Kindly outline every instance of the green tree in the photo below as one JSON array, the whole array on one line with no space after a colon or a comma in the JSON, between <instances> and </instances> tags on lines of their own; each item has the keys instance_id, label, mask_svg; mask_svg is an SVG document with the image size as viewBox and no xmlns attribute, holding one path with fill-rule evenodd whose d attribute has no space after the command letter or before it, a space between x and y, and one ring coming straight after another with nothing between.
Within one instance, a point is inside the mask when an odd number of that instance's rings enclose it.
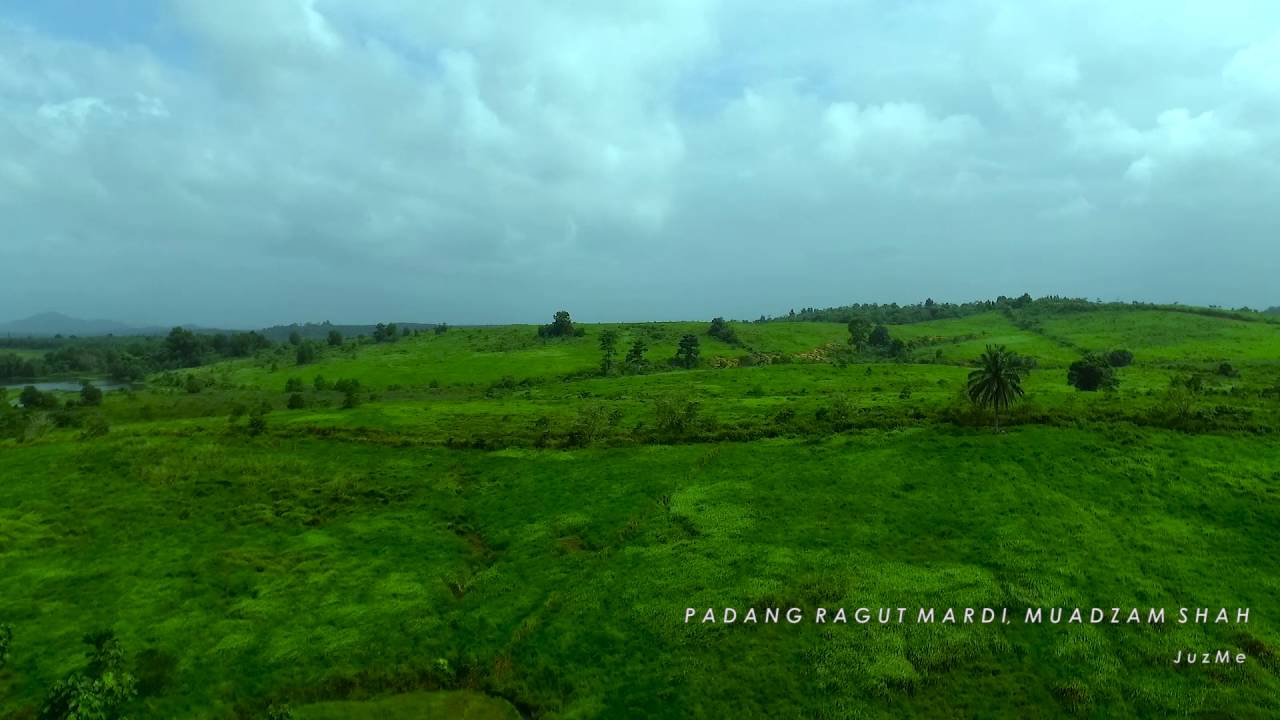
<instances>
[{"instance_id":1,"label":"green tree","mask_svg":"<svg viewBox=\"0 0 1280 720\"><path fill-rule=\"evenodd\" d=\"M172 328L165 340L165 352L169 359L180 367L192 367L200 364L201 358L201 345L198 338L190 331L179 326Z\"/></svg>"},{"instance_id":2,"label":"green tree","mask_svg":"<svg viewBox=\"0 0 1280 720\"><path fill-rule=\"evenodd\" d=\"M731 345L737 345L741 342L736 335L735 331L723 317L715 317L711 322L707 334Z\"/></svg>"},{"instance_id":3,"label":"green tree","mask_svg":"<svg viewBox=\"0 0 1280 720\"><path fill-rule=\"evenodd\" d=\"M321 375L317 375L313 382L313 386L316 391L326 391L330 387L326 379Z\"/></svg>"},{"instance_id":4,"label":"green tree","mask_svg":"<svg viewBox=\"0 0 1280 720\"><path fill-rule=\"evenodd\" d=\"M564 310L554 313L552 324L540 326L538 333L539 337L547 338L570 337L580 334L575 328L569 312Z\"/></svg>"},{"instance_id":5,"label":"green tree","mask_svg":"<svg viewBox=\"0 0 1280 720\"><path fill-rule=\"evenodd\" d=\"M698 361L699 353L699 341L696 335L690 334L686 334L681 337L675 356L675 363L681 367L690 368L695 367Z\"/></svg>"},{"instance_id":6,"label":"green tree","mask_svg":"<svg viewBox=\"0 0 1280 720\"><path fill-rule=\"evenodd\" d=\"M873 346L883 348L889 346L892 340L888 330L883 324L877 324L868 335L868 343Z\"/></svg>"},{"instance_id":7,"label":"green tree","mask_svg":"<svg viewBox=\"0 0 1280 720\"><path fill-rule=\"evenodd\" d=\"M304 388L302 378L292 377L286 380L284 392L287 393L298 393L302 392Z\"/></svg>"},{"instance_id":8,"label":"green tree","mask_svg":"<svg viewBox=\"0 0 1280 720\"><path fill-rule=\"evenodd\" d=\"M314 362L316 355L316 351L314 346L310 341L301 343L297 348L296 357L296 363L300 366Z\"/></svg>"},{"instance_id":9,"label":"green tree","mask_svg":"<svg viewBox=\"0 0 1280 720\"><path fill-rule=\"evenodd\" d=\"M329 330L327 337L327 344L332 347L338 347L342 345L344 341L342 333L336 330Z\"/></svg>"},{"instance_id":10,"label":"green tree","mask_svg":"<svg viewBox=\"0 0 1280 720\"><path fill-rule=\"evenodd\" d=\"M998 346L987 345L985 352L976 360L977 368L969 373L967 384L967 395L972 402L979 407L992 410L994 414L994 426L996 433L1000 431L1000 414L1025 395L1021 383L1027 372L1025 363L1014 353L1007 350L1004 345Z\"/></svg>"},{"instance_id":11,"label":"green tree","mask_svg":"<svg viewBox=\"0 0 1280 720\"><path fill-rule=\"evenodd\" d=\"M637 337L633 342L626 355L624 360L624 364L628 371L634 372L644 370L647 366L648 362L644 356L647 351L647 347L643 339Z\"/></svg>"},{"instance_id":12,"label":"green tree","mask_svg":"<svg viewBox=\"0 0 1280 720\"><path fill-rule=\"evenodd\" d=\"M57 405L56 398L51 394L47 394L42 392L32 385L28 385L23 388L19 395L18 401L23 408L30 409L49 408Z\"/></svg>"},{"instance_id":13,"label":"green tree","mask_svg":"<svg viewBox=\"0 0 1280 720\"><path fill-rule=\"evenodd\" d=\"M290 409L301 409L305 407L305 398L301 392L295 392L288 397L287 406Z\"/></svg>"},{"instance_id":14,"label":"green tree","mask_svg":"<svg viewBox=\"0 0 1280 720\"><path fill-rule=\"evenodd\" d=\"M97 406L102 403L103 395L102 390L88 381L84 381L80 392L81 404L87 406Z\"/></svg>"},{"instance_id":15,"label":"green tree","mask_svg":"<svg viewBox=\"0 0 1280 720\"><path fill-rule=\"evenodd\" d=\"M342 405L342 409L351 409L356 408L359 404L358 389L358 385L351 384L346 386L344 390L344 397Z\"/></svg>"},{"instance_id":16,"label":"green tree","mask_svg":"<svg viewBox=\"0 0 1280 720\"><path fill-rule=\"evenodd\" d=\"M601 374L606 375L610 374L614 368L618 339L618 334L615 330L607 329L602 332L599 339L599 346L602 353L601 366Z\"/></svg>"},{"instance_id":17,"label":"green tree","mask_svg":"<svg viewBox=\"0 0 1280 720\"><path fill-rule=\"evenodd\" d=\"M1069 366L1067 380L1068 384L1082 391L1110 390L1118 387L1119 382L1114 369L1106 357L1099 354L1090 352Z\"/></svg>"},{"instance_id":18,"label":"green tree","mask_svg":"<svg viewBox=\"0 0 1280 720\"><path fill-rule=\"evenodd\" d=\"M301 345L302 341L302 337L298 331L295 330L290 332L288 339L289 344L296 347Z\"/></svg>"},{"instance_id":19,"label":"green tree","mask_svg":"<svg viewBox=\"0 0 1280 720\"><path fill-rule=\"evenodd\" d=\"M848 322L847 326L849 334L848 344L857 352L861 352L867 344L871 330L871 326L869 322L862 318L854 318Z\"/></svg>"},{"instance_id":20,"label":"green tree","mask_svg":"<svg viewBox=\"0 0 1280 720\"><path fill-rule=\"evenodd\" d=\"M250 412L247 427L249 434L256 437L267 430L266 412L260 407Z\"/></svg>"}]
</instances>

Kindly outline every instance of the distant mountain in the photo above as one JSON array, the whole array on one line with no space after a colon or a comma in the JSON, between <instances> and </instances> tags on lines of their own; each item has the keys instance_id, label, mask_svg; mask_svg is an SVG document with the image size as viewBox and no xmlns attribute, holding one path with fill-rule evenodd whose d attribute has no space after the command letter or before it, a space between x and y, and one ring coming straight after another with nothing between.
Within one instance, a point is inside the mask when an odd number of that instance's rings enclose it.
<instances>
[{"instance_id":1,"label":"distant mountain","mask_svg":"<svg viewBox=\"0 0 1280 720\"><path fill-rule=\"evenodd\" d=\"M309 340L325 340L330 330L336 330L346 337L355 337L361 335L372 335L376 324L334 324L327 321L320 323L309 322L301 324L277 325L258 330L258 332L274 342L285 342L293 332L297 332L301 338ZM395 323L397 330L426 331L434 328L436 324L401 322Z\"/></svg>"},{"instance_id":2,"label":"distant mountain","mask_svg":"<svg viewBox=\"0 0 1280 720\"><path fill-rule=\"evenodd\" d=\"M98 336L111 334L126 335L151 334L155 332L156 328L139 328L115 321L102 319L87 320L68 316L57 312L45 312L22 319L0 323L0 336L51 336L55 335Z\"/></svg>"}]
</instances>

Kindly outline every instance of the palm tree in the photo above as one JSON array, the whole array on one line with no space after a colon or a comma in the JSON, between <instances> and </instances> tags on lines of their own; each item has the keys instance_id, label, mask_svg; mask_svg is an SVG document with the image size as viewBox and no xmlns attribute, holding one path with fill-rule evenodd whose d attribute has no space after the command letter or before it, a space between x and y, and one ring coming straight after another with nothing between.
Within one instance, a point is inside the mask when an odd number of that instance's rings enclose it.
<instances>
[{"instance_id":1,"label":"palm tree","mask_svg":"<svg viewBox=\"0 0 1280 720\"><path fill-rule=\"evenodd\" d=\"M977 360L977 368L968 375L967 393L970 400L979 407L993 409L995 417L995 432L1000 432L999 421L1000 412L1007 409L1024 395L1021 382L1027 371L1026 364L1017 354L1009 351L1003 345L997 346L987 345L985 351Z\"/></svg>"}]
</instances>

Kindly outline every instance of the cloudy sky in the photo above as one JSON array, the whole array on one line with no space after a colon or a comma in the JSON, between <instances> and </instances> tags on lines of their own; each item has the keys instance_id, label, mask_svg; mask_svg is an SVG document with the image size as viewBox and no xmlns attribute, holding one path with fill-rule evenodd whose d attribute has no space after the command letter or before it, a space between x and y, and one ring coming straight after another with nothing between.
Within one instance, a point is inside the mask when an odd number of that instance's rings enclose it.
<instances>
[{"instance_id":1,"label":"cloudy sky","mask_svg":"<svg viewBox=\"0 0 1280 720\"><path fill-rule=\"evenodd\" d=\"M540 322L562 307L587 321L759 316L801 307L876 301L962 300L1023 293L1263 307L1280 304L1280 8L1276 0L1167 3L1162 0L855 0L435 1L411 0L0 0L0 321L48 310L135 322L250 326L298 320Z\"/></svg>"}]
</instances>

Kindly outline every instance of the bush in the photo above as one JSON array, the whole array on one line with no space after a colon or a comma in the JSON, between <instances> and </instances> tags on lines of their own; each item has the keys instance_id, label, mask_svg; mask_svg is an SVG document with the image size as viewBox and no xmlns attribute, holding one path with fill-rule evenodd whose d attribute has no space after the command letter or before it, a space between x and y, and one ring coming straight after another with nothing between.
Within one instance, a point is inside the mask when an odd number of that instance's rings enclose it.
<instances>
[{"instance_id":1,"label":"bush","mask_svg":"<svg viewBox=\"0 0 1280 720\"><path fill-rule=\"evenodd\" d=\"M1218 375L1224 377L1234 377L1238 376L1238 372L1230 363L1224 362L1219 365L1217 372Z\"/></svg>"},{"instance_id":2,"label":"bush","mask_svg":"<svg viewBox=\"0 0 1280 720\"><path fill-rule=\"evenodd\" d=\"M326 379L321 375L317 375L314 379L313 386L316 391L322 392L329 389L329 385Z\"/></svg>"},{"instance_id":3,"label":"bush","mask_svg":"<svg viewBox=\"0 0 1280 720\"><path fill-rule=\"evenodd\" d=\"M104 436L109 433L110 427L106 419L99 415L95 414L90 416L84 421L81 432L79 436L81 440L86 440Z\"/></svg>"},{"instance_id":4,"label":"bush","mask_svg":"<svg viewBox=\"0 0 1280 720\"><path fill-rule=\"evenodd\" d=\"M190 394L195 394L200 393L203 388L203 384L194 375L188 374L184 383L185 390Z\"/></svg>"},{"instance_id":5,"label":"bush","mask_svg":"<svg viewBox=\"0 0 1280 720\"><path fill-rule=\"evenodd\" d=\"M93 385L91 382L85 381L82 385L80 393L80 404L86 406L97 406L101 404L103 397L103 393L101 389Z\"/></svg>"},{"instance_id":6,"label":"bush","mask_svg":"<svg viewBox=\"0 0 1280 720\"><path fill-rule=\"evenodd\" d=\"M731 345L739 345L740 341L732 327L725 321L723 317L717 317L712 320L709 328L707 334Z\"/></svg>"},{"instance_id":7,"label":"bush","mask_svg":"<svg viewBox=\"0 0 1280 720\"><path fill-rule=\"evenodd\" d=\"M31 384L23 388L19 395L19 402L25 409L48 409L56 407L58 403L56 397L51 393L43 393Z\"/></svg>"},{"instance_id":8,"label":"bush","mask_svg":"<svg viewBox=\"0 0 1280 720\"><path fill-rule=\"evenodd\" d=\"M344 409L354 409L359 405L358 388L358 383L346 386L344 393L344 399L341 407Z\"/></svg>"},{"instance_id":9,"label":"bush","mask_svg":"<svg viewBox=\"0 0 1280 720\"><path fill-rule=\"evenodd\" d=\"M54 685L40 710L39 720L123 720L125 707L137 694L136 681L132 675L125 671L126 656L114 634L108 631L86 636L83 641L94 647L89 653L89 664L84 670L74 672Z\"/></svg>"},{"instance_id":10,"label":"bush","mask_svg":"<svg viewBox=\"0 0 1280 720\"><path fill-rule=\"evenodd\" d=\"M296 364L300 366L314 362L316 355L315 347L311 342L307 341L298 346L296 354Z\"/></svg>"},{"instance_id":11,"label":"bush","mask_svg":"<svg viewBox=\"0 0 1280 720\"><path fill-rule=\"evenodd\" d=\"M686 368L692 368L696 366L698 362L699 352L699 342L697 336L690 334L686 334L681 337L676 354L673 360L674 365Z\"/></svg>"},{"instance_id":12,"label":"bush","mask_svg":"<svg viewBox=\"0 0 1280 720\"><path fill-rule=\"evenodd\" d=\"M296 392L289 396L287 403L287 409L300 409L304 408L306 404L304 396L300 392Z\"/></svg>"},{"instance_id":13,"label":"bush","mask_svg":"<svg viewBox=\"0 0 1280 720\"><path fill-rule=\"evenodd\" d=\"M303 391L304 387L301 378L292 377L286 380L284 392L287 393L299 393Z\"/></svg>"},{"instance_id":14,"label":"bush","mask_svg":"<svg viewBox=\"0 0 1280 720\"><path fill-rule=\"evenodd\" d=\"M693 431L699 421L700 405L696 401L668 396L655 399L656 426L660 434L670 437L682 437Z\"/></svg>"},{"instance_id":15,"label":"bush","mask_svg":"<svg viewBox=\"0 0 1280 720\"><path fill-rule=\"evenodd\" d=\"M248 431L251 436L256 436L262 433L267 429L266 416L259 409L250 414L247 426Z\"/></svg>"},{"instance_id":16,"label":"bush","mask_svg":"<svg viewBox=\"0 0 1280 720\"><path fill-rule=\"evenodd\" d=\"M1132 364L1134 357L1133 353L1127 350L1122 349L1112 351L1107 355L1107 359L1110 365L1115 368L1119 368L1126 367Z\"/></svg>"},{"instance_id":17,"label":"bush","mask_svg":"<svg viewBox=\"0 0 1280 720\"><path fill-rule=\"evenodd\" d=\"M1105 357L1094 353L1088 353L1083 358L1072 363L1068 370L1067 383L1081 391L1111 390L1118 387L1119 382L1113 369Z\"/></svg>"},{"instance_id":18,"label":"bush","mask_svg":"<svg viewBox=\"0 0 1280 720\"><path fill-rule=\"evenodd\" d=\"M336 391L344 393L353 392L358 392L361 388L359 381L355 379L340 379L333 384L332 389Z\"/></svg>"}]
</instances>

